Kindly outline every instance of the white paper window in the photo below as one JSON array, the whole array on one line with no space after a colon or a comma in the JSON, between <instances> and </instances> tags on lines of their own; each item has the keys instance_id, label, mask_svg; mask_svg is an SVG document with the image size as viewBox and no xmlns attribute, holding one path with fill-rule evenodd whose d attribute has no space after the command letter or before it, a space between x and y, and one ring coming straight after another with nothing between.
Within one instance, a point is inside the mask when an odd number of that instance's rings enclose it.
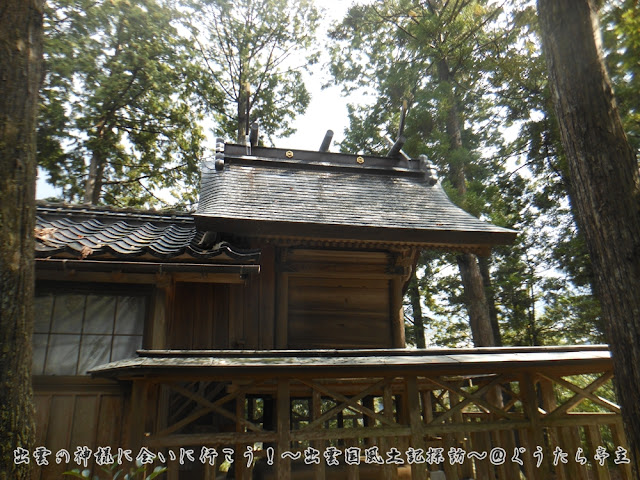
<instances>
[{"instance_id":1,"label":"white paper window","mask_svg":"<svg viewBox=\"0 0 640 480\"><path fill-rule=\"evenodd\" d=\"M88 370L105 363L135 356L136 349L141 349L147 300L146 295L76 293L57 291L36 293L35 306L33 374L38 375L85 375Z\"/></svg>"}]
</instances>

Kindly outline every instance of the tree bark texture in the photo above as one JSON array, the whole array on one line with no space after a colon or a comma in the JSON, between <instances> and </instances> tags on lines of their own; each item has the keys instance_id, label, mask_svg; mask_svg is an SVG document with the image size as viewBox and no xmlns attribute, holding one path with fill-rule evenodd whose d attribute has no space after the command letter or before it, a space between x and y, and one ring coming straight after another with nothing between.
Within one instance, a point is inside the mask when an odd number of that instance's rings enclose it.
<instances>
[{"instance_id":1,"label":"tree bark texture","mask_svg":"<svg viewBox=\"0 0 640 480\"><path fill-rule=\"evenodd\" d=\"M482 276L478 262L477 255L466 253L457 256L457 261L464 289L465 303L469 316L473 342L476 347L491 346L495 346L495 342Z\"/></svg>"},{"instance_id":2,"label":"tree bark texture","mask_svg":"<svg viewBox=\"0 0 640 480\"><path fill-rule=\"evenodd\" d=\"M483 278L480 269L477 256L470 253L465 253L456 257L464 290L465 302L469 318L473 341L475 346L493 346L497 344L494 337L489 306L486 295ZM462 132L460 124L460 115L457 105L455 94L451 88L447 114L446 131L449 141L449 150L453 152L463 148L462 139ZM467 191L466 182L465 165L449 162L449 179L461 198L465 197ZM441 59L438 63L438 78L441 83L450 85L452 81L451 74L446 59Z\"/></svg>"},{"instance_id":3,"label":"tree bark texture","mask_svg":"<svg viewBox=\"0 0 640 480\"><path fill-rule=\"evenodd\" d=\"M42 75L42 0L3 0L0 4L0 480L21 480L29 478L29 465L14 463L14 449L21 447L31 451L34 440L34 412L32 400L31 378L32 358L31 340L33 321L35 195L36 160L35 155L35 130L38 93Z\"/></svg>"},{"instance_id":4,"label":"tree bark texture","mask_svg":"<svg viewBox=\"0 0 640 480\"><path fill-rule=\"evenodd\" d=\"M502 341L498 318L498 313L495 301L495 292L491 281L489 257L478 257L478 261L481 274L483 281L488 308L494 343L495 346L502 346Z\"/></svg>"},{"instance_id":5,"label":"tree bark texture","mask_svg":"<svg viewBox=\"0 0 640 480\"><path fill-rule=\"evenodd\" d=\"M626 138L615 102L609 78L604 66L595 2L588 0L538 0L538 11L544 47L548 65L554 106L560 126L562 142L568 159L573 195L572 202L575 206L579 224L583 227L594 269L596 292L600 299L613 357L618 396L622 406L622 415L632 455L635 478L639 478L640 442L640 182L637 159Z\"/></svg>"},{"instance_id":6,"label":"tree bark texture","mask_svg":"<svg viewBox=\"0 0 640 480\"><path fill-rule=\"evenodd\" d=\"M425 340L423 315L421 303L421 297L419 289L418 280L415 267L414 269L407 289L407 294L410 300L412 307L412 314L414 323L413 328L413 332L415 337L416 347L422 349L426 348L426 344Z\"/></svg>"}]
</instances>

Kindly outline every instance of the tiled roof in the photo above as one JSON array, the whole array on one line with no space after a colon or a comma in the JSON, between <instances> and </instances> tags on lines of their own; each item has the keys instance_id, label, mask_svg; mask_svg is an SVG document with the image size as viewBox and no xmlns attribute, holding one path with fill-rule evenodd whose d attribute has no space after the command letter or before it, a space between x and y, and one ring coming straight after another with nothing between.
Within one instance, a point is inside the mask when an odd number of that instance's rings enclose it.
<instances>
[{"instance_id":1,"label":"tiled roof","mask_svg":"<svg viewBox=\"0 0 640 480\"><path fill-rule=\"evenodd\" d=\"M113 257L122 259L151 258L166 260L180 257L200 259L209 259L217 257L227 257L233 260L256 261L259 257L259 251L238 249L227 242L215 241L215 236L196 229L193 218L190 214L129 211L116 210L102 207L38 205L36 221L36 257L47 257L61 255L83 258L96 258Z\"/></svg>"},{"instance_id":2,"label":"tiled roof","mask_svg":"<svg viewBox=\"0 0 640 480\"><path fill-rule=\"evenodd\" d=\"M199 206L195 214L197 223L222 231L261 234L287 233L300 236L312 235L339 238L357 238L367 240L409 241L421 243L478 244L488 245L512 242L516 232L477 219L452 203L440 185L430 177L430 170L424 161L302 151L290 152L276 149L254 148L250 156L241 146L225 145L224 157L208 168L203 166Z\"/></svg>"}]
</instances>

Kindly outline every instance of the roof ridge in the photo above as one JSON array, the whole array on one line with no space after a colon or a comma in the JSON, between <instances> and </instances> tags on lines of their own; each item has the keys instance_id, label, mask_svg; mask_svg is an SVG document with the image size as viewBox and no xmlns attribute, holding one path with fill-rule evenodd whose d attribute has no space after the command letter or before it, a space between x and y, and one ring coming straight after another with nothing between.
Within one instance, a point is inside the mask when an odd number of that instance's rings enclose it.
<instances>
[{"instance_id":1,"label":"roof ridge","mask_svg":"<svg viewBox=\"0 0 640 480\"><path fill-rule=\"evenodd\" d=\"M145 209L139 209L132 207L121 208L112 206L81 204L73 204L58 202L36 201L36 210L38 214L62 215L67 214L92 216L98 218L136 219L144 221L152 221L193 222L193 212L189 212L172 209L163 210Z\"/></svg>"}]
</instances>

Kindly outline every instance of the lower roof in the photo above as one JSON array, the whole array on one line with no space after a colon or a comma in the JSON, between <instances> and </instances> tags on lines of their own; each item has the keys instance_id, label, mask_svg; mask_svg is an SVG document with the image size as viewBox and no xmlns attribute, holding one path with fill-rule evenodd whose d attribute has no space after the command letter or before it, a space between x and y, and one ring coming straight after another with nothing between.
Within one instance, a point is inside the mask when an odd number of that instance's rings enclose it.
<instances>
[{"instance_id":1,"label":"lower roof","mask_svg":"<svg viewBox=\"0 0 640 480\"><path fill-rule=\"evenodd\" d=\"M239 248L226 241L221 241L215 233L198 230L191 214L182 212L165 212L128 210L82 205L65 205L40 203L37 207L35 238L36 258L62 258L101 262L105 261L166 261L177 262L211 260L230 263L253 263L259 260L260 251Z\"/></svg>"},{"instance_id":2,"label":"lower roof","mask_svg":"<svg viewBox=\"0 0 640 480\"><path fill-rule=\"evenodd\" d=\"M138 357L114 362L94 368L90 373L95 376L127 379L142 376L198 377L209 378L234 377L244 375L299 375L312 376L316 374L339 376L348 372L369 375L380 373L398 373L410 371L415 373L466 374L493 372L533 370L542 366L553 366L567 370L578 367L582 372L586 366L592 365L598 369L611 367L611 355L606 345L588 346L538 347L516 347L414 350L406 349L348 350L303 350L217 351L141 350Z\"/></svg>"}]
</instances>

